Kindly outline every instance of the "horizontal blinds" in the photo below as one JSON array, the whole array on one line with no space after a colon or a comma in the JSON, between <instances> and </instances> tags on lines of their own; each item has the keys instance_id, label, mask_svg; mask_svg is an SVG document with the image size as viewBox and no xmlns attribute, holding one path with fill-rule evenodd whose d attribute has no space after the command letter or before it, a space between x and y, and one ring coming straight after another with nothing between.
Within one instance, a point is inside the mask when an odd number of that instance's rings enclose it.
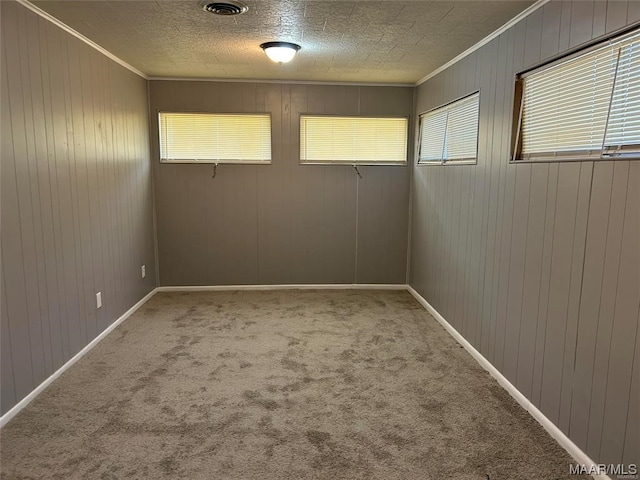
<instances>
[{"instance_id":1,"label":"horizontal blinds","mask_svg":"<svg viewBox=\"0 0 640 480\"><path fill-rule=\"evenodd\" d=\"M169 113L161 112L159 116L161 161L184 161L230 163L267 163L271 161L271 122L269 114L219 114L197 113Z\"/></svg>"},{"instance_id":2,"label":"horizontal blinds","mask_svg":"<svg viewBox=\"0 0 640 480\"><path fill-rule=\"evenodd\" d=\"M445 162L469 160L476 160L477 153L479 98L479 92L446 106L436 109L421 116L420 149L419 162Z\"/></svg>"},{"instance_id":3,"label":"horizontal blinds","mask_svg":"<svg viewBox=\"0 0 640 480\"><path fill-rule=\"evenodd\" d=\"M611 104L611 110L607 127L604 147L607 154L624 153L640 153L640 31L625 41L620 43L620 55Z\"/></svg>"},{"instance_id":4,"label":"horizontal blinds","mask_svg":"<svg viewBox=\"0 0 640 480\"><path fill-rule=\"evenodd\" d=\"M314 163L346 163L350 164L363 163L373 164L380 163L406 163L407 147L408 118L378 117L347 117L302 115L300 119L300 156L301 162Z\"/></svg>"},{"instance_id":5,"label":"horizontal blinds","mask_svg":"<svg viewBox=\"0 0 640 480\"><path fill-rule=\"evenodd\" d=\"M549 158L578 155L586 157L600 157L605 145L617 150L623 145L639 144L640 120L638 107L640 103L640 83L638 43L638 32L617 41L611 42L576 57L523 77L523 91L521 129L521 158Z\"/></svg>"},{"instance_id":6,"label":"horizontal blinds","mask_svg":"<svg viewBox=\"0 0 640 480\"><path fill-rule=\"evenodd\" d=\"M444 109L440 109L425 115L421 119L421 134L419 162L430 162L434 161L441 162L445 157L445 144L448 110Z\"/></svg>"},{"instance_id":7,"label":"horizontal blinds","mask_svg":"<svg viewBox=\"0 0 640 480\"><path fill-rule=\"evenodd\" d=\"M449 118L447 124L446 161L475 159L477 155L478 121L479 107L479 94L475 94L451 105L449 111Z\"/></svg>"}]
</instances>

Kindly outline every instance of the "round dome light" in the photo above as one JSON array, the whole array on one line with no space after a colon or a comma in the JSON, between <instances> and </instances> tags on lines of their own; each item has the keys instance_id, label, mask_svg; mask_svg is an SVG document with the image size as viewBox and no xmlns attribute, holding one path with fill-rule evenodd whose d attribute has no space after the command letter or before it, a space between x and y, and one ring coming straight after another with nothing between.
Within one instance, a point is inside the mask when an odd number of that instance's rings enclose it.
<instances>
[{"instance_id":1,"label":"round dome light","mask_svg":"<svg viewBox=\"0 0 640 480\"><path fill-rule=\"evenodd\" d=\"M292 60L297 52L301 49L300 45L288 42L283 42L277 41L275 42L267 42L260 45L260 46L271 60L277 63L287 63Z\"/></svg>"}]
</instances>

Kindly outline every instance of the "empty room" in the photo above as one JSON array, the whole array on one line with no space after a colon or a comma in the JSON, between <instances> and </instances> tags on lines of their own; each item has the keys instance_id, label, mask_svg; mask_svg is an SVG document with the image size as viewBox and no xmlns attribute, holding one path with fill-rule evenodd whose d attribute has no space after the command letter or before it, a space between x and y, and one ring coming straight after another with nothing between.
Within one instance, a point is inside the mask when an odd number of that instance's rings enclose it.
<instances>
[{"instance_id":1,"label":"empty room","mask_svg":"<svg viewBox=\"0 0 640 480\"><path fill-rule=\"evenodd\" d=\"M639 479L640 451L640 0L422 0L418 1L194 0L1 0L1 128L0 473L1 479L281 479L478 480Z\"/></svg>"}]
</instances>

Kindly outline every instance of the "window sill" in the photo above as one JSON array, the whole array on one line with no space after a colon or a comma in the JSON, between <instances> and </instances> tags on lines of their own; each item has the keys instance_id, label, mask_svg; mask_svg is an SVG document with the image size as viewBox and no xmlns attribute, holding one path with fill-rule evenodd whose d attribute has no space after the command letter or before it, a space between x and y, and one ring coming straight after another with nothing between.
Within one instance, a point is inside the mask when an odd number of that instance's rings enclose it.
<instances>
[{"instance_id":1,"label":"window sill","mask_svg":"<svg viewBox=\"0 0 640 480\"><path fill-rule=\"evenodd\" d=\"M417 166L421 167L424 166L452 166L473 165L477 165L477 160L466 160L464 161L455 161L441 162L443 161L437 162L417 162Z\"/></svg>"}]
</instances>

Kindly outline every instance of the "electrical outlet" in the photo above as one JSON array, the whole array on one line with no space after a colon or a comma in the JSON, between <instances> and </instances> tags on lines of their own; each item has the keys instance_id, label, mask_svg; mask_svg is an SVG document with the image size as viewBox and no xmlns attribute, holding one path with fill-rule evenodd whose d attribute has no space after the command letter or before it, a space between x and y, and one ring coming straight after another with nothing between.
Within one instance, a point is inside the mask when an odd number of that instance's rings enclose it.
<instances>
[{"instance_id":1,"label":"electrical outlet","mask_svg":"<svg viewBox=\"0 0 640 480\"><path fill-rule=\"evenodd\" d=\"M141 268L141 277L144 278L146 277L146 269L145 265L142 265Z\"/></svg>"},{"instance_id":2,"label":"electrical outlet","mask_svg":"<svg viewBox=\"0 0 640 480\"><path fill-rule=\"evenodd\" d=\"M101 292L98 292L96 295L96 303L97 307L96 308L98 309L102 307L102 297Z\"/></svg>"}]
</instances>

